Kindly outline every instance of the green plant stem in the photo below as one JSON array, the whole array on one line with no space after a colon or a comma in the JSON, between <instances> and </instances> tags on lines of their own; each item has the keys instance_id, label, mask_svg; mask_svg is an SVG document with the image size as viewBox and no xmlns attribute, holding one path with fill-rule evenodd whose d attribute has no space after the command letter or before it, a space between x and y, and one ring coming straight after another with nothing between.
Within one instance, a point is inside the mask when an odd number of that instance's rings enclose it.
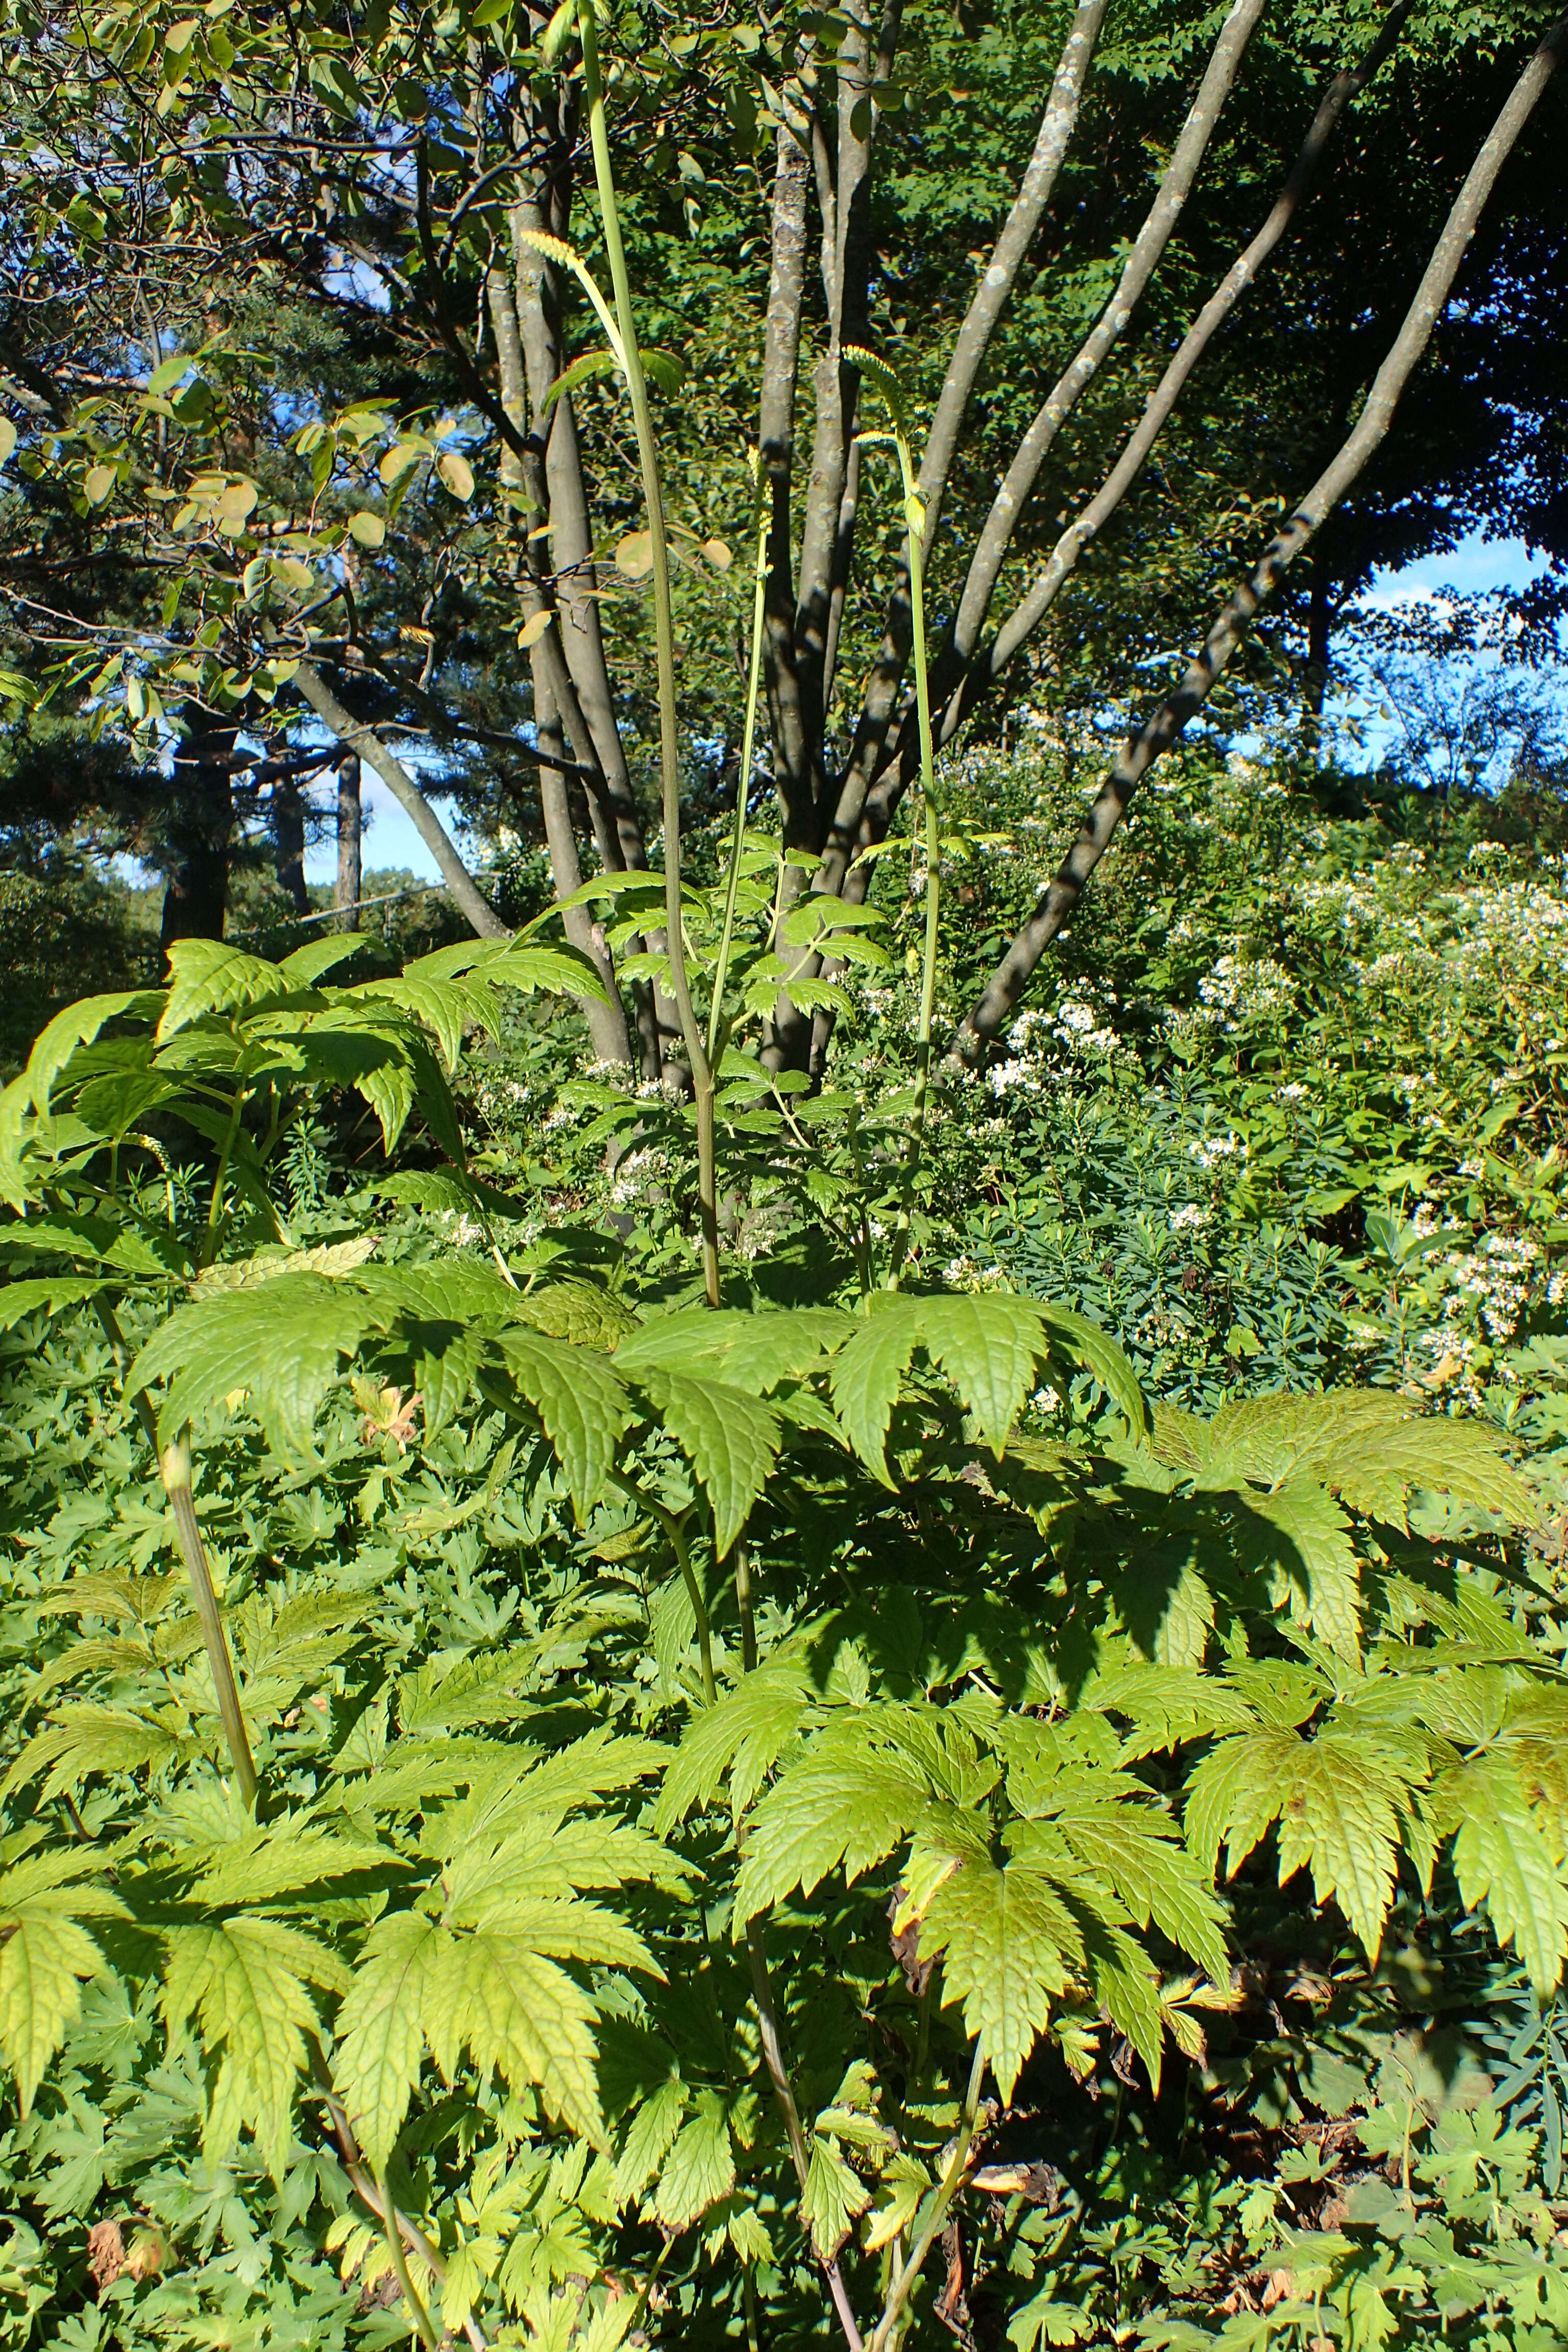
<instances>
[{"instance_id":1,"label":"green plant stem","mask_svg":"<svg viewBox=\"0 0 1568 2352\"><path fill-rule=\"evenodd\" d=\"M173 1512L178 1544L188 1576L216 1687L218 1709L242 1800L248 1811L256 1809L258 1783L225 1629L194 1506L188 1424L173 1443L157 1453L159 1470Z\"/></svg>"},{"instance_id":2,"label":"green plant stem","mask_svg":"<svg viewBox=\"0 0 1568 2352\"><path fill-rule=\"evenodd\" d=\"M959 2136L933 2196L929 2214L915 2239L909 2258L899 2272L868 2346L868 2352L887 2352L900 2328L904 2308L931 2249L945 2225L947 2215L963 2180L976 2126L981 2089L984 2072L984 2039L977 2040L968 2084Z\"/></svg>"},{"instance_id":3,"label":"green plant stem","mask_svg":"<svg viewBox=\"0 0 1568 2352\"><path fill-rule=\"evenodd\" d=\"M760 698L767 576L768 517L760 460L753 452L752 461L756 478L754 580L748 680L734 823L727 877L722 925L713 979L707 1049L716 1084L729 1035L723 1018L723 1000L732 944L746 824L747 800Z\"/></svg>"},{"instance_id":4,"label":"green plant stem","mask_svg":"<svg viewBox=\"0 0 1568 2352\"><path fill-rule=\"evenodd\" d=\"M205 1232L199 1260L204 1268L212 1262L223 1234L219 1221L224 1189L229 1163L242 1115L246 1090L242 1086L233 1098L228 1129L220 1150L214 1178Z\"/></svg>"},{"instance_id":5,"label":"green plant stem","mask_svg":"<svg viewBox=\"0 0 1568 2352\"><path fill-rule=\"evenodd\" d=\"M667 1515L667 1526L694 1612L699 1643L702 1682L705 1698L710 1706L716 1705L718 1696L712 1659L710 1622L701 1589L691 1562L690 1553L680 1521L673 1515Z\"/></svg>"},{"instance_id":6,"label":"green plant stem","mask_svg":"<svg viewBox=\"0 0 1568 2352\"><path fill-rule=\"evenodd\" d=\"M626 2332L628 2336L638 2327L653 2288L677 2240L673 2234L665 2240L652 2263L638 2293Z\"/></svg>"},{"instance_id":7,"label":"green plant stem","mask_svg":"<svg viewBox=\"0 0 1568 2352\"><path fill-rule=\"evenodd\" d=\"M372 2215L384 2228L390 2214L408 2248L419 2256L439 2284L445 2283L447 2273L442 2258L416 2223L378 2186L367 2167L345 2110L333 2087L330 2067L316 2035L308 2032L306 2044L312 2078L325 2104L339 2157L354 2190ZM489 2352L489 2340L471 2313L462 2326L473 2352Z\"/></svg>"},{"instance_id":8,"label":"green plant stem","mask_svg":"<svg viewBox=\"0 0 1568 2352\"><path fill-rule=\"evenodd\" d=\"M712 1661L710 1628L707 1607L692 1563L681 1517L665 1507L623 1472L611 1471L612 1480L640 1510L662 1528L670 1543L694 1611L699 1643L704 1693L708 1705L717 1704L717 1687Z\"/></svg>"},{"instance_id":9,"label":"green plant stem","mask_svg":"<svg viewBox=\"0 0 1568 2352\"><path fill-rule=\"evenodd\" d=\"M897 1288L909 1245L914 1191L921 1161L928 1104L940 922L941 814L936 797L924 611L923 553L924 514L918 494L908 442L900 429L894 436L901 473L909 530L910 591L926 856L926 916L918 1029L913 1122L904 1178L904 1192L892 1242L889 1288Z\"/></svg>"},{"instance_id":10,"label":"green plant stem","mask_svg":"<svg viewBox=\"0 0 1568 2352\"><path fill-rule=\"evenodd\" d=\"M698 1129L699 1192L705 1297L710 1307L720 1306L713 1074L698 1025L685 960L680 855L679 759L670 570L656 436L642 365L614 182L593 0L577 0L589 131L607 258L622 349L621 356L638 449L649 537L659 716L667 941L670 987L690 1068Z\"/></svg>"},{"instance_id":11,"label":"green plant stem","mask_svg":"<svg viewBox=\"0 0 1568 2352\"><path fill-rule=\"evenodd\" d=\"M784 2124L804 2206L809 2173L809 2156L782 2042L761 1924L755 1917L747 1925L747 1941L763 2053ZM850 2352L862 2352L862 2340L837 2260L817 2256ZM737 1824L737 1843L742 1843L743 1831Z\"/></svg>"},{"instance_id":12,"label":"green plant stem","mask_svg":"<svg viewBox=\"0 0 1568 2352\"><path fill-rule=\"evenodd\" d=\"M398 2225L395 2207L382 2178L376 2182L382 2198L384 2232L398 2283L411 2312L416 2330L428 2352L434 2352L439 2339L432 2320L415 2287L408 2269L402 2231Z\"/></svg>"},{"instance_id":13,"label":"green plant stem","mask_svg":"<svg viewBox=\"0 0 1568 2352\"><path fill-rule=\"evenodd\" d=\"M193 1599L212 1672L220 1717L243 1801L249 1811L255 1810L259 1783L244 1719L229 1647L194 1507L188 1424L172 1447L161 1447L154 1414L145 1391L139 1391L132 1402L158 1467L174 1518L177 1542L192 1589ZM123 1381L129 1351L114 1307L100 1294L94 1304Z\"/></svg>"}]
</instances>

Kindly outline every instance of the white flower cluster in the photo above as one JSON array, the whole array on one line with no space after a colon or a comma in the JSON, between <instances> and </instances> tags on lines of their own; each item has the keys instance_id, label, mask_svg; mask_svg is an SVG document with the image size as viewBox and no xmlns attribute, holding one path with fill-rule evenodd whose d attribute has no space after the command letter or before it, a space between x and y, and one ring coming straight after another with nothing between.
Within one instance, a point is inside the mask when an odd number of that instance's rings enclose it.
<instances>
[{"instance_id":1,"label":"white flower cluster","mask_svg":"<svg viewBox=\"0 0 1568 2352\"><path fill-rule=\"evenodd\" d=\"M1199 998L1210 1019L1232 1034L1258 1023L1278 1026L1290 1014L1298 996L1297 983L1284 966L1272 957L1247 955L1238 943L1237 951L1222 955L1198 986Z\"/></svg>"}]
</instances>

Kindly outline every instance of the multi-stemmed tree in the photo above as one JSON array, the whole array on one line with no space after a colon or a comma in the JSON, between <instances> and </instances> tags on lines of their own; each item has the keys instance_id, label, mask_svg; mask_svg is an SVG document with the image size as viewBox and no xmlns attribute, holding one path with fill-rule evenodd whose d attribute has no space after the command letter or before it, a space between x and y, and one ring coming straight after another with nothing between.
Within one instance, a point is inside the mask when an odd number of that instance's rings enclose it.
<instances>
[{"instance_id":1,"label":"multi-stemmed tree","mask_svg":"<svg viewBox=\"0 0 1568 2352\"><path fill-rule=\"evenodd\" d=\"M1552 133L1537 111L1563 41L1529 5L1467 18L1416 6L1147 12L1093 0L1035 22L953 28L927 10L642 19L612 36L631 262L645 318L676 531L689 784L732 752L752 540L744 446L756 456L766 729L786 866L773 919L805 888L852 908L918 767L909 519L879 498L863 353L892 365L911 416L937 746L988 725L1017 693L1104 709L1242 573L1175 694L1139 724L1050 888L963 1028L967 1052L1002 1023L1114 832L1139 776L1194 716L1272 600L1300 636L1308 707L1320 709L1334 619L1380 555L1451 541L1478 515L1477 468L1506 475L1515 520L1547 540L1556 472L1550 382L1475 386L1489 307L1535 308L1558 240L1531 176ZM12 502L13 616L98 709L152 740L174 727L174 929L219 926L235 775L263 778L291 848L300 766L362 757L405 804L474 929L501 926L398 746L426 738L445 782L542 827L558 893L649 866L648 542L624 413L571 239L596 263L599 231L575 198L584 163L577 48L544 8L274 21L253 9L165 25L133 6L31 18L8 175L20 240L3 358L26 490ZM654 930L643 977L584 1007L604 1058L680 1059ZM834 1021L830 929L773 1008L770 1058L819 1074ZM574 905L568 934L613 977L603 932ZM1378 457L1408 384L1440 386Z\"/></svg>"}]
</instances>

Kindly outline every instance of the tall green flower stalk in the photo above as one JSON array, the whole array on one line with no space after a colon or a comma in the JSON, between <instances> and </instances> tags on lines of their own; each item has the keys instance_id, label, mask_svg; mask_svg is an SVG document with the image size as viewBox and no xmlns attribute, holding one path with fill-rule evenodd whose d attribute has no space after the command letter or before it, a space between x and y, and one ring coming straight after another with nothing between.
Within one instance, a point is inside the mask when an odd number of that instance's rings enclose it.
<instances>
[{"instance_id":1,"label":"tall green flower stalk","mask_svg":"<svg viewBox=\"0 0 1568 2352\"><path fill-rule=\"evenodd\" d=\"M614 348L627 387L638 451L649 540L659 720L666 911L669 985L691 1074L698 1134L700 1214L705 1296L710 1307L720 1305L713 1068L695 1013L685 958L680 856L679 759L670 565L657 441L637 331L610 154L602 68L598 51L594 0L578 0L577 15L590 140L617 329Z\"/></svg>"},{"instance_id":2,"label":"tall green flower stalk","mask_svg":"<svg viewBox=\"0 0 1568 2352\"><path fill-rule=\"evenodd\" d=\"M888 1280L888 1287L897 1289L910 1243L914 1192L921 1161L928 1105L941 908L941 810L936 792L924 608L924 536L928 516L919 491L899 383L884 362L863 348L847 346L845 355L880 395L890 419L890 430L857 436L862 446L892 445L898 456L908 537L910 585L925 856L925 921L912 1123Z\"/></svg>"},{"instance_id":3,"label":"tall green flower stalk","mask_svg":"<svg viewBox=\"0 0 1568 2352\"><path fill-rule=\"evenodd\" d=\"M755 487L753 522L754 554L752 609L747 689L734 824L727 875L721 932L713 976L707 1045L708 1056L716 1080L729 1035L723 1017L723 1001L731 950L744 845L748 793L759 711L767 573L767 509L759 452L749 453Z\"/></svg>"}]
</instances>

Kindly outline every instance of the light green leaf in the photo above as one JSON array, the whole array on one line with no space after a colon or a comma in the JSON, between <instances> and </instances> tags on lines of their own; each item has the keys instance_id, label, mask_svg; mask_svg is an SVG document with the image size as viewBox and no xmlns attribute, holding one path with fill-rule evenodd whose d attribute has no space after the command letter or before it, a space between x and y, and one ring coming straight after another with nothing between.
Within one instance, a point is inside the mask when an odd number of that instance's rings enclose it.
<instances>
[{"instance_id":1,"label":"light green leaf","mask_svg":"<svg viewBox=\"0 0 1568 2352\"><path fill-rule=\"evenodd\" d=\"M686 1819L693 1807L711 1804L728 1770L733 1805L742 1812L789 1741L808 1703L809 1679L802 1663L774 1659L747 1675L714 1706L693 1717L667 1770L655 1821L657 1833L666 1835Z\"/></svg>"},{"instance_id":2,"label":"light green leaf","mask_svg":"<svg viewBox=\"0 0 1568 2352\"><path fill-rule=\"evenodd\" d=\"M829 1871L841 1864L849 1881L885 1858L913 1822L925 1800L930 1783L922 1768L891 1740L869 1709L863 1717L829 1724L803 1759L787 1769L759 1803L753 1818L751 1840L736 1882L735 1917L737 1927L799 1887L807 1895Z\"/></svg>"},{"instance_id":3,"label":"light green leaf","mask_svg":"<svg viewBox=\"0 0 1568 2352\"><path fill-rule=\"evenodd\" d=\"M161 1045L197 1019L257 1004L289 992L289 983L280 974L279 967L216 940L188 938L176 940L168 950L171 978L167 999L155 1034Z\"/></svg>"},{"instance_id":4,"label":"light green leaf","mask_svg":"<svg viewBox=\"0 0 1568 2352\"><path fill-rule=\"evenodd\" d=\"M333 2063L334 2085L368 2160L377 2172L384 2168L396 2143L420 2070L424 2045L422 2013L433 1963L445 1953L447 1938L434 1922L419 1914L395 1911L373 1926L363 1956L339 2012Z\"/></svg>"},{"instance_id":5,"label":"light green leaf","mask_svg":"<svg viewBox=\"0 0 1568 2352\"><path fill-rule=\"evenodd\" d=\"M677 2135L661 2166L654 2213L662 2227L673 2234L684 2230L735 2187L736 2167L724 2102L715 2091L705 2088L698 2093L693 2113Z\"/></svg>"},{"instance_id":6,"label":"light green leaf","mask_svg":"<svg viewBox=\"0 0 1568 2352\"><path fill-rule=\"evenodd\" d=\"M232 2149L242 2126L248 2126L274 2179L281 2179L289 2160L293 2093L305 2060L305 2034L318 2032L321 2020L306 1987L310 1981L342 1990L347 1974L332 1954L300 1933L265 1917L237 1916L220 1927L177 1927L168 1936L163 2011L170 2032L177 2034L194 2010L199 2013L203 2046L209 2055L221 2055L204 2135L204 2151L210 2162L222 2162Z\"/></svg>"},{"instance_id":7,"label":"light green leaf","mask_svg":"<svg viewBox=\"0 0 1568 2352\"><path fill-rule=\"evenodd\" d=\"M516 1385L536 1412L560 1462L579 1518L584 1517L602 1489L631 1412L626 1388L605 1357L588 1348L577 1348L529 1328L514 1327L498 1334L497 1344Z\"/></svg>"},{"instance_id":8,"label":"light green leaf","mask_svg":"<svg viewBox=\"0 0 1568 2352\"><path fill-rule=\"evenodd\" d=\"M1568 1895L1559 1851L1542 1819L1528 1803L1510 1759L1500 1754L1473 1759L1445 1774L1433 1791L1434 1807L1443 1829L1454 1828L1453 1863L1462 1899L1471 1909L1485 1904L1500 1943L1511 1941L1538 1993L1544 2000L1558 1984L1568 1947Z\"/></svg>"},{"instance_id":9,"label":"light green leaf","mask_svg":"<svg viewBox=\"0 0 1568 2352\"><path fill-rule=\"evenodd\" d=\"M81 1925L82 1920L125 1916L124 1902L106 1888L80 1883L101 1865L98 1853L69 1851L28 1854L0 1874L0 2054L16 2078L20 2113L26 2118L44 2073L79 2013L79 1983L105 1973L104 1955Z\"/></svg>"},{"instance_id":10,"label":"light green leaf","mask_svg":"<svg viewBox=\"0 0 1568 2352\"><path fill-rule=\"evenodd\" d=\"M659 2171L686 2110L689 2094L678 2077L667 2078L634 2112L616 2169L611 2194L616 2208L624 2207Z\"/></svg>"},{"instance_id":11,"label":"light green leaf","mask_svg":"<svg viewBox=\"0 0 1568 2352\"><path fill-rule=\"evenodd\" d=\"M801 2210L819 2259L829 2262L836 2257L848 2236L855 2221L871 2202L871 2189L844 2160L832 2138L819 2134L813 2140Z\"/></svg>"},{"instance_id":12,"label":"light green leaf","mask_svg":"<svg viewBox=\"0 0 1568 2352\"><path fill-rule=\"evenodd\" d=\"M1004 2104L1009 2102L1019 2074L1048 2017L1051 1997L1066 1990L1068 1954L1079 1942L1069 1914L1036 1876L1015 1864L1003 1868L973 1858L942 1880L926 1907L920 1928L921 1957L942 1957L944 1999L964 2003L964 2030L971 2039L981 2037Z\"/></svg>"},{"instance_id":13,"label":"light green leaf","mask_svg":"<svg viewBox=\"0 0 1568 2352\"><path fill-rule=\"evenodd\" d=\"M247 1391L270 1443L280 1454L310 1454L316 1412L338 1375L341 1360L353 1354L367 1321L368 1307L363 1295L350 1285L310 1272L293 1272L253 1288L186 1303L156 1329L127 1373L128 1392L165 1383L158 1426L164 1443L237 1390Z\"/></svg>"}]
</instances>

